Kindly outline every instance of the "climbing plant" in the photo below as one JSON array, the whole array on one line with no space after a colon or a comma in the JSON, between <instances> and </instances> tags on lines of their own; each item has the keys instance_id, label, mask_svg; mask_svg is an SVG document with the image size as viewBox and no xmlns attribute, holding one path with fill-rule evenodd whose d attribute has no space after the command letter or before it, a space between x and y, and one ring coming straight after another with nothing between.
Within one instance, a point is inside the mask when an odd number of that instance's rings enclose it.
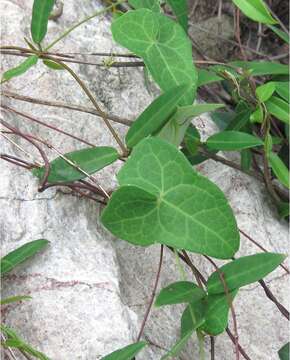
<instances>
[{"instance_id":1,"label":"climbing plant","mask_svg":"<svg viewBox=\"0 0 290 360\"><path fill-rule=\"evenodd\" d=\"M120 0L74 25L49 44L44 44L48 21L55 0L34 0L31 24L31 39L25 39L28 48L21 48L13 45L1 47L2 51L12 50L26 57L19 65L3 73L2 84L32 69L40 61L52 71L64 70L73 77L90 100L115 139L118 149L108 146L90 147L64 154L50 162L41 147L48 144L21 131L3 120L2 126L37 148L43 160L43 164L35 164L2 153L2 158L28 169L40 180L39 192L53 186L65 186L102 204L101 222L105 228L118 238L140 246L160 245L160 268L164 246L173 250L180 268L180 258L194 272L196 283L187 280L181 270L181 279L161 290L155 300L156 307L186 304L180 322L180 339L161 359L176 357L195 332L200 348L200 359L204 359L204 336L213 337L227 331L235 345L236 359L241 355L249 359L239 344L233 303L241 287L259 281L269 299L275 303L284 316L289 318L289 313L276 299L262 279L280 265L289 273L283 264L284 254L264 252L242 257L236 255L240 247L240 234L233 211L224 194L215 184L196 170L195 165L210 159L223 162L263 181L281 217L287 218L289 214L287 190L289 186L289 174L285 152L288 148L289 120L289 85L287 64L263 61L236 61L228 63L208 62L208 69L197 69L192 56L192 45L188 33L187 1L183 0L167 0L165 5L170 6L176 20L164 14L164 4L158 0L128 0L130 11L117 7L127 2ZM67 64L65 57L50 52L51 48L76 28L92 18L113 9L114 17L111 28L113 40L131 52L127 56L137 58L158 86L161 94L136 118L129 128L124 142L112 126L107 115L99 106L89 88ZM232 0L238 9L251 19L267 26L284 41L289 43L288 35L262 0ZM197 89L218 82L227 88L234 105L231 110L220 112L225 103L199 104L195 102ZM112 193L98 185L90 175L120 159L125 163L117 174L118 186ZM220 129L218 132L202 142L198 129L191 123L192 118L210 110ZM46 359L45 355L33 350L10 329L2 324L4 348L16 348L39 359ZM103 360L130 360L149 343L141 340L143 328L136 342L103 357ZM215 270L206 280L192 263L187 251L203 256L214 265ZM240 153L240 164L234 164L217 155L219 151L235 151ZM10 266L8 255L1 260L2 273L8 272ZM235 335L227 328L229 313L233 317ZM212 258L227 260L223 266L217 267ZM282 360L288 348L284 346L279 353ZM15 301L26 299L16 296ZM113 59L109 66L115 65Z\"/></svg>"}]
</instances>

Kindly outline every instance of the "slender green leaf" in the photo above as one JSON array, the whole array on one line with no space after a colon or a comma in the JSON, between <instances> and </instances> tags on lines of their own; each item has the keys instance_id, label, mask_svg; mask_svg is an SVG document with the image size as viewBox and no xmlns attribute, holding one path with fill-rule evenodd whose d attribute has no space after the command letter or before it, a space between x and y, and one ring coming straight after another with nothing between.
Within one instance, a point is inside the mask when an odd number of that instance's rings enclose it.
<instances>
[{"instance_id":1,"label":"slender green leaf","mask_svg":"<svg viewBox=\"0 0 290 360\"><path fill-rule=\"evenodd\" d=\"M190 302L197 301L206 296L204 291L194 283L187 281L180 281L171 284L165 288L162 289L157 297L155 302L155 306L160 307L160 306L176 304Z\"/></svg>"},{"instance_id":2,"label":"slender green leaf","mask_svg":"<svg viewBox=\"0 0 290 360\"><path fill-rule=\"evenodd\" d=\"M218 82L224 80L224 79L216 74L216 72L203 69L198 69L198 87L200 87L214 82Z\"/></svg>"},{"instance_id":3,"label":"slender green leaf","mask_svg":"<svg viewBox=\"0 0 290 360\"><path fill-rule=\"evenodd\" d=\"M87 148L68 153L63 155L76 166L83 170L85 173L82 172L73 166L61 157L57 158L50 163L50 173L48 178L48 182L71 182L83 179L88 176L85 174L92 174L114 162L118 159L118 153L113 147L103 147ZM44 166L40 168L33 169L33 174L39 178L43 177L45 170Z\"/></svg>"},{"instance_id":4,"label":"slender green leaf","mask_svg":"<svg viewBox=\"0 0 290 360\"><path fill-rule=\"evenodd\" d=\"M236 61L231 63L231 65L232 65L243 68L244 69L250 71L251 75L254 76L275 75L287 75L289 74L289 70L288 65L267 61L249 61L251 62L243 61Z\"/></svg>"},{"instance_id":5,"label":"slender green leaf","mask_svg":"<svg viewBox=\"0 0 290 360\"><path fill-rule=\"evenodd\" d=\"M33 56L29 56L27 59L17 66L13 68L8 70L4 73L2 77L1 82L7 81L14 77L19 76L23 74L27 71L33 66L37 63L38 59L39 58L35 55L31 55Z\"/></svg>"},{"instance_id":6,"label":"slender green leaf","mask_svg":"<svg viewBox=\"0 0 290 360\"><path fill-rule=\"evenodd\" d=\"M193 331L190 331L179 339L169 352L163 356L162 356L161 360L164 360L170 358L175 358L180 352L184 347L192 335Z\"/></svg>"},{"instance_id":7,"label":"slender green leaf","mask_svg":"<svg viewBox=\"0 0 290 360\"><path fill-rule=\"evenodd\" d=\"M34 0L32 13L31 28L31 33L33 41L38 44L42 41L45 36L47 31L47 27L49 16L53 8L54 2L54 0Z\"/></svg>"},{"instance_id":8,"label":"slender green leaf","mask_svg":"<svg viewBox=\"0 0 290 360\"><path fill-rule=\"evenodd\" d=\"M252 152L248 149L243 149L241 152L241 168L245 171L249 171L251 167L252 163Z\"/></svg>"},{"instance_id":9,"label":"slender green leaf","mask_svg":"<svg viewBox=\"0 0 290 360\"><path fill-rule=\"evenodd\" d=\"M234 4L248 17L253 20L264 24L276 24L277 22L272 16L264 2L261 0L233 0Z\"/></svg>"},{"instance_id":10,"label":"slender green leaf","mask_svg":"<svg viewBox=\"0 0 290 360\"><path fill-rule=\"evenodd\" d=\"M186 33L188 29L188 11L187 0L167 0L165 1L169 4L177 18L178 21L185 31Z\"/></svg>"},{"instance_id":11,"label":"slender green leaf","mask_svg":"<svg viewBox=\"0 0 290 360\"><path fill-rule=\"evenodd\" d=\"M142 341L135 343L127 346L121 349L115 351L107 355L100 360L132 360L132 358L140 352L147 344L146 342Z\"/></svg>"},{"instance_id":12,"label":"slender green leaf","mask_svg":"<svg viewBox=\"0 0 290 360\"><path fill-rule=\"evenodd\" d=\"M193 156L197 154L199 145L201 144L200 137L200 135L197 129L192 125L190 126L189 126L186 132L184 139L184 141L186 148L191 155Z\"/></svg>"},{"instance_id":13,"label":"slender green leaf","mask_svg":"<svg viewBox=\"0 0 290 360\"><path fill-rule=\"evenodd\" d=\"M133 8L137 9L146 8L155 12L160 12L160 4L159 0L128 0L129 3Z\"/></svg>"},{"instance_id":14,"label":"slender green leaf","mask_svg":"<svg viewBox=\"0 0 290 360\"><path fill-rule=\"evenodd\" d=\"M141 140L149 135L156 133L169 119L171 114L177 109L177 105L180 100L189 89L189 85L183 85L181 86L175 87L161 95L150 104L142 113L131 126L126 136L126 142L128 147L131 148L137 144Z\"/></svg>"},{"instance_id":15,"label":"slender green leaf","mask_svg":"<svg viewBox=\"0 0 290 360\"><path fill-rule=\"evenodd\" d=\"M272 96L265 104L268 111L274 116L278 119L287 124L290 124L289 113L289 104L288 104L283 100L282 99L275 96Z\"/></svg>"},{"instance_id":16,"label":"slender green leaf","mask_svg":"<svg viewBox=\"0 0 290 360\"><path fill-rule=\"evenodd\" d=\"M268 156L269 162L272 169L278 179L285 187L290 188L289 177L289 170L278 155L272 152L270 152Z\"/></svg>"},{"instance_id":17,"label":"slender green leaf","mask_svg":"<svg viewBox=\"0 0 290 360\"><path fill-rule=\"evenodd\" d=\"M282 360L289 360L289 342L287 343L278 351L279 359Z\"/></svg>"},{"instance_id":18,"label":"slender green leaf","mask_svg":"<svg viewBox=\"0 0 290 360\"><path fill-rule=\"evenodd\" d=\"M224 265L217 271L211 274L207 282L208 294L219 294L225 292L223 283L220 278L221 272L229 291L233 290L260 280L277 268L286 257L286 255L274 253L260 253L255 255L245 256Z\"/></svg>"},{"instance_id":19,"label":"slender green leaf","mask_svg":"<svg viewBox=\"0 0 290 360\"><path fill-rule=\"evenodd\" d=\"M255 136L246 133L235 131L224 131L213 135L207 139L206 146L211 150L234 151L263 145L263 141Z\"/></svg>"},{"instance_id":20,"label":"slender green leaf","mask_svg":"<svg viewBox=\"0 0 290 360\"><path fill-rule=\"evenodd\" d=\"M289 103L289 89L290 85L289 81L285 82L279 81L281 82L275 82L276 91L283 99Z\"/></svg>"},{"instance_id":21,"label":"slender green leaf","mask_svg":"<svg viewBox=\"0 0 290 360\"><path fill-rule=\"evenodd\" d=\"M239 131L243 129L246 126L250 119L251 110L250 109L246 109L237 113L232 119L228 125L225 130L227 131L232 130Z\"/></svg>"},{"instance_id":22,"label":"slender green leaf","mask_svg":"<svg viewBox=\"0 0 290 360\"><path fill-rule=\"evenodd\" d=\"M33 298L30 296L23 295L20 295L16 296L10 297L3 299L2 298L0 304L3 305L9 304L15 302L23 301L24 300L29 300Z\"/></svg>"},{"instance_id":23,"label":"slender green leaf","mask_svg":"<svg viewBox=\"0 0 290 360\"><path fill-rule=\"evenodd\" d=\"M239 290L234 290L227 295L225 294L217 294L208 296L204 314L205 320L203 324L199 328L208 334L215 336L223 332L226 328L228 324L228 320L230 308L230 301L231 303Z\"/></svg>"},{"instance_id":24,"label":"slender green leaf","mask_svg":"<svg viewBox=\"0 0 290 360\"><path fill-rule=\"evenodd\" d=\"M164 92L176 86L186 83L190 83L190 89L182 99L179 105L188 105L192 104L195 94L197 83L197 72L192 60L192 46L189 39L180 25L164 15L153 12L147 9L142 9L128 12L112 23L112 33L115 40L117 42L139 56L143 58L145 63L153 78Z\"/></svg>"},{"instance_id":25,"label":"slender green leaf","mask_svg":"<svg viewBox=\"0 0 290 360\"><path fill-rule=\"evenodd\" d=\"M206 302L205 300L202 300L188 304L183 313L181 319L181 337L182 337L186 334L191 331L193 331L201 327L205 320L205 316Z\"/></svg>"},{"instance_id":26,"label":"slender green leaf","mask_svg":"<svg viewBox=\"0 0 290 360\"><path fill-rule=\"evenodd\" d=\"M213 120L220 130L224 130L227 129L234 120L237 114L233 111L225 112L220 112L216 111L211 114L212 121ZM236 130L238 130L237 128Z\"/></svg>"},{"instance_id":27,"label":"slender green leaf","mask_svg":"<svg viewBox=\"0 0 290 360\"><path fill-rule=\"evenodd\" d=\"M155 243L159 243L220 258L231 258L239 246L239 236L236 223L231 209L224 195L217 186L204 177L195 172L182 153L173 146L157 138L147 138L140 142L134 149L129 159L119 173L117 177L121 186L112 196L101 217L103 225L116 236L135 244L145 246Z\"/></svg>"},{"instance_id":28,"label":"slender green leaf","mask_svg":"<svg viewBox=\"0 0 290 360\"><path fill-rule=\"evenodd\" d=\"M280 29L279 30L276 26L270 25L268 25L269 28L279 36L282 40L288 44L289 44L289 35Z\"/></svg>"},{"instance_id":29,"label":"slender green leaf","mask_svg":"<svg viewBox=\"0 0 290 360\"><path fill-rule=\"evenodd\" d=\"M45 247L49 242L48 240L42 239L38 239L40 240L35 240L31 242L29 242L23 245L1 258L1 276L9 272L21 263L34 255Z\"/></svg>"},{"instance_id":30,"label":"slender green leaf","mask_svg":"<svg viewBox=\"0 0 290 360\"><path fill-rule=\"evenodd\" d=\"M275 87L275 82L270 82L266 83L257 87L256 90L256 94L258 98L261 102L265 102L266 101L271 97L275 90L276 86Z\"/></svg>"},{"instance_id":31,"label":"slender green leaf","mask_svg":"<svg viewBox=\"0 0 290 360\"><path fill-rule=\"evenodd\" d=\"M63 66L53 61L48 59L44 59L43 62L43 64L47 66L49 68L53 70L64 70Z\"/></svg>"}]
</instances>

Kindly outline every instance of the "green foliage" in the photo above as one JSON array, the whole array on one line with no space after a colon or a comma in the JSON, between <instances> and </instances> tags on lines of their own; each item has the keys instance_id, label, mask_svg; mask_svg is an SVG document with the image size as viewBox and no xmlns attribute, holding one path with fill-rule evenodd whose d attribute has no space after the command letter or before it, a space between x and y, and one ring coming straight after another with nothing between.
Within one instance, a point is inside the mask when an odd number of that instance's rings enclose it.
<instances>
[{"instance_id":1,"label":"green foliage","mask_svg":"<svg viewBox=\"0 0 290 360\"><path fill-rule=\"evenodd\" d=\"M57 158L50 163L50 171L48 181L52 183L57 182L71 182L83 179L87 177L87 174L92 174L114 162L118 159L119 156L117 151L113 148L104 146L104 147L87 148L65 154L65 158L69 160L71 164L62 157ZM45 167L33 169L32 173L40 179L44 176L45 171ZM82 171L78 170L79 167Z\"/></svg>"},{"instance_id":2,"label":"green foliage","mask_svg":"<svg viewBox=\"0 0 290 360\"><path fill-rule=\"evenodd\" d=\"M142 9L129 12L113 22L112 27L112 33L115 41L128 49L138 56L142 57L153 78L164 92L176 86L186 83L190 83L190 89L182 99L179 105L190 105L193 101L197 84L197 73L192 61L192 57L191 44L182 27L177 23L163 15L151 11L147 9Z\"/></svg>"},{"instance_id":3,"label":"green foliage","mask_svg":"<svg viewBox=\"0 0 290 360\"><path fill-rule=\"evenodd\" d=\"M286 257L285 255L272 253L260 253L255 255L245 256L226 264L219 268L219 272L215 271L209 278L207 283L208 293L211 294L220 294L225 292L223 282L221 281L220 274L223 274L223 277L229 291L239 288L257 281L261 279L274 270L281 264Z\"/></svg>"},{"instance_id":4,"label":"green foliage","mask_svg":"<svg viewBox=\"0 0 290 360\"><path fill-rule=\"evenodd\" d=\"M155 12L160 12L160 5L159 0L128 0L129 4L136 9L145 8L146 8Z\"/></svg>"},{"instance_id":5,"label":"green foliage","mask_svg":"<svg viewBox=\"0 0 290 360\"><path fill-rule=\"evenodd\" d=\"M44 65L53 70L64 70L63 66L51 60L45 59L44 58L43 63Z\"/></svg>"},{"instance_id":6,"label":"green foliage","mask_svg":"<svg viewBox=\"0 0 290 360\"><path fill-rule=\"evenodd\" d=\"M278 351L279 359L282 360L289 360L289 342L287 343Z\"/></svg>"},{"instance_id":7,"label":"green foliage","mask_svg":"<svg viewBox=\"0 0 290 360\"><path fill-rule=\"evenodd\" d=\"M155 301L155 306L160 307L160 306L176 304L190 302L197 301L201 299L206 295L204 291L194 283L187 281L180 281L171 284L165 288L161 290Z\"/></svg>"},{"instance_id":8,"label":"green foliage","mask_svg":"<svg viewBox=\"0 0 290 360\"><path fill-rule=\"evenodd\" d=\"M269 82L259 86L256 90L256 94L258 98L261 102L265 102L266 101L271 97L275 90L276 89L275 82Z\"/></svg>"},{"instance_id":9,"label":"green foliage","mask_svg":"<svg viewBox=\"0 0 290 360\"><path fill-rule=\"evenodd\" d=\"M184 156L173 146L159 139L151 138L142 141L134 149L131 156L117 176L121 187L112 196L101 217L103 225L117 236L132 243L145 246L155 243L159 243L219 258L229 258L233 256L239 247L239 236L234 216L223 194L216 185L194 171Z\"/></svg>"},{"instance_id":10,"label":"green foliage","mask_svg":"<svg viewBox=\"0 0 290 360\"><path fill-rule=\"evenodd\" d=\"M289 172L287 168L281 159L278 155L272 152L270 152L268 156L270 165L275 175L276 175L279 180L285 187L290 188L289 177Z\"/></svg>"},{"instance_id":11,"label":"green foliage","mask_svg":"<svg viewBox=\"0 0 290 360\"><path fill-rule=\"evenodd\" d=\"M177 18L178 21L185 31L186 32L187 32L188 26L188 15L187 17L188 11L187 0L167 0L165 1L169 4Z\"/></svg>"},{"instance_id":12,"label":"green foliage","mask_svg":"<svg viewBox=\"0 0 290 360\"><path fill-rule=\"evenodd\" d=\"M162 356L161 360L169 359L169 358L173 359L176 358L176 357L184 347L192 335L193 331L189 331L189 332L181 337L172 348L168 353L163 356Z\"/></svg>"},{"instance_id":13,"label":"green foliage","mask_svg":"<svg viewBox=\"0 0 290 360\"><path fill-rule=\"evenodd\" d=\"M263 145L263 141L255 136L249 134L236 131L224 131L213 135L208 138L206 142L206 146L211 150L215 150L230 151L239 150Z\"/></svg>"},{"instance_id":14,"label":"green foliage","mask_svg":"<svg viewBox=\"0 0 290 360\"><path fill-rule=\"evenodd\" d=\"M277 75L287 75L289 74L289 70L288 66L283 64L267 61L249 61L251 62L243 61L235 61L230 63L233 65L237 67L241 67L241 68L250 72L251 76Z\"/></svg>"},{"instance_id":15,"label":"green foliage","mask_svg":"<svg viewBox=\"0 0 290 360\"><path fill-rule=\"evenodd\" d=\"M2 276L14 269L15 267L26 260L34 255L48 245L49 241L42 239L38 239L40 240L35 240L27 243L14 250L3 257L1 259L1 264L0 262L1 270L1 276Z\"/></svg>"},{"instance_id":16,"label":"green foliage","mask_svg":"<svg viewBox=\"0 0 290 360\"><path fill-rule=\"evenodd\" d=\"M233 0L234 4L248 17L253 20L264 24L276 24L277 22L271 15L265 3L261 0Z\"/></svg>"},{"instance_id":17,"label":"green foliage","mask_svg":"<svg viewBox=\"0 0 290 360\"><path fill-rule=\"evenodd\" d=\"M276 91L278 94L280 96L286 101L289 103L289 90L290 84L288 80L288 82L284 82L280 81L281 82L275 82L275 87Z\"/></svg>"},{"instance_id":18,"label":"green foliage","mask_svg":"<svg viewBox=\"0 0 290 360\"><path fill-rule=\"evenodd\" d=\"M2 299L1 298L0 304L3 305L9 304L12 303L21 301L25 300L29 300L33 298L32 297L24 295L19 295L17 296L13 296L8 298Z\"/></svg>"},{"instance_id":19,"label":"green foliage","mask_svg":"<svg viewBox=\"0 0 290 360\"><path fill-rule=\"evenodd\" d=\"M40 44L42 40L43 40L45 36L47 31L47 27L49 16L52 10L54 4L54 0L34 0L32 13L31 28L31 33L33 41L37 44Z\"/></svg>"},{"instance_id":20,"label":"green foliage","mask_svg":"<svg viewBox=\"0 0 290 360\"><path fill-rule=\"evenodd\" d=\"M177 109L177 105L180 100L188 90L189 85L183 85L181 86L175 87L167 91L152 102L142 113L134 122L131 126L126 136L126 142L128 147L131 148L137 144L141 140L149 135L154 134L163 127L169 119L170 115Z\"/></svg>"},{"instance_id":21,"label":"green foliage","mask_svg":"<svg viewBox=\"0 0 290 360\"><path fill-rule=\"evenodd\" d=\"M146 342L142 341L135 343L127 346L121 349L115 351L107 355L100 360L132 360L132 358L140 352L147 344Z\"/></svg>"},{"instance_id":22,"label":"green foliage","mask_svg":"<svg viewBox=\"0 0 290 360\"><path fill-rule=\"evenodd\" d=\"M218 82L223 80L223 78L217 75L216 72L210 71L203 69L199 69L198 72L198 87L200 87L211 83Z\"/></svg>"},{"instance_id":23,"label":"green foliage","mask_svg":"<svg viewBox=\"0 0 290 360\"><path fill-rule=\"evenodd\" d=\"M1 82L7 81L17 76L19 76L23 74L29 70L30 68L36 64L38 60L38 56L34 55L30 56L27 59L17 66L13 68L6 71L2 76Z\"/></svg>"},{"instance_id":24,"label":"green foliage","mask_svg":"<svg viewBox=\"0 0 290 360\"><path fill-rule=\"evenodd\" d=\"M201 299L200 301L189 303L185 309L182 315L181 320L181 338L189 332L201 328L201 327L205 321L205 317L206 301L202 300Z\"/></svg>"},{"instance_id":25,"label":"green foliage","mask_svg":"<svg viewBox=\"0 0 290 360\"><path fill-rule=\"evenodd\" d=\"M289 44L289 35L283 31L279 29L275 26L271 25L268 25L269 28L279 36L282 40L288 44Z\"/></svg>"},{"instance_id":26,"label":"green foliage","mask_svg":"<svg viewBox=\"0 0 290 360\"><path fill-rule=\"evenodd\" d=\"M289 125L290 124L289 113L289 104L280 98L276 97L277 96L273 96L267 101L266 102L266 107L270 114L271 114L276 117L276 118Z\"/></svg>"}]
</instances>

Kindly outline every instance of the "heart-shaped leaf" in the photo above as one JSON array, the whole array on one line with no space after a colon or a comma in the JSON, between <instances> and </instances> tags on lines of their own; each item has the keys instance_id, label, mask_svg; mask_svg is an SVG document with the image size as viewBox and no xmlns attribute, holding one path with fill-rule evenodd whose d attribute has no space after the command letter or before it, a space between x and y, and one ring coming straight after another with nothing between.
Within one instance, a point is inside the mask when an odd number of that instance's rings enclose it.
<instances>
[{"instance_id":1,"label":"heart-shaped leaf","mask_svg":"<svg viewBox=\"0 0 290 360\"><path fill-rule=\"evenodd\" d=\"M235 131L224 131L219 133L218 133L211 136L207 139L206 144L207 148L211 150L234 151L263 145L263 141L255 136L246 133Z\"/></svg>"},{"instance_id":2,"label":"heart-shaped leaf","mask_svg":"<svg viewBox=\"0 0 290 360\"><path fill-rule=\"evenodd\" d=\"M117 160L118 158L118 152L114 148L110 147L97 147L93 148L87 148L68 153L64 155L67 159L75 165L75 167L65 160L64 158L60 157L57 158L50 163L50 173L48 178L48 182L54 183L55 182L71 182L83 179L87 177L86 173L87 174L92 174ZM33 174L39 178L42 178L44 174L46 168L42 167L41 168L33 169ZM78 166L82 171L77 168Z\"/></svg>"},{"instance_id":3,"label":"heart-shaped leaf","mask_svg":"<svg viewBox=\"0 0 290 360\"><path fill-rule=\"evenodd\" d=\"M164 15L153 12L147 9L138 9L140 10L130 11L125 14L113 22L112 27L112 33L115 40L117 42L139 56L143 58L145 63L153 78L164 92L176 86L187 83L190 83L190 89L182 99L179 105L190 105L193 101L197 84L197 73L192 60L192 45L181 26L177 23Z\"/></svg>"},{"instance_id":4,"label":"heart-shaped leaf","mask_svg":"<svg viewBox=\"0 0 290 360\"><path fill-rule=\"evenodd\" d=\"M142 341L127 346L121 349L115 351L107 355L100 360L132 360L132 358L140 352L147 344L146 342Z\"/></svg>"},{"instance_id":5,"label":"heart-shaped leaf","mask_svg":"<svg viewBox=\"0 0 290 360\"><path fill-rule=\"evenodd\" d=\"M173 88L161 95L150 104L135 121L131 126L126 136L126 142L128 147L131 148L137 144L141 140L149 135L153 134L159 130L169 120L170 116L176 109L177 105L180 100L189 89L189 85L181 85Z\"/></svg>"},{"instance_id":6,"label":"heart-shaped leaf","mask_svg":"<svg viewBox=\"0 0 290 360\"><path fill-rule=\"evenodd\" d=\"M253 20L264 24L276 24L277 22L272 16L264 2L261 0L233 0L233 1L238 8L248 17Z\"/></svg>"},{"instance_id":7,"label":"heart-shaped leaf","mask_svg":"<svg viewBox=\"0 0 290 360\"><path fill-rule=\"evenodd\" d=\"M169 4L177 18L178 21L185 31L186 32L187 32L188 26L188 15L187 17L188 11L187 0L167 0L165 1Z\"/></svg>"},{"instance_id":8,"label":"heart-shaped leaf","mask_svg":"<svg viewBox=\"0 0 290 360\"><path fill-rule=\"evenodd\" d=\"M33 66L37 63L38 59L39 58L35 55L31 55L33 56L30 56L23 62L17 66L13 68L8 70L3 74L1 82L7 81L14 77L19 76L23 74L27 71Z\"/></svg>"},{"instance_id":9,"label":"heart-shaped leaf","mask_svg":"<svg viewBox=\"0 0 290 360\"><path fill-rule=\"evenodd\" d=\"M229 291L233 290L260 280L277 268L286 257L285 255L273 253L260 253L255 255L245 256L224 265L217 271L211 274L207 282L208 294L218 294L225 293L223 281L221 281L220 274L222 275Z\"/></svg>"},{"instance_id":10,"label":"heart-shaped leaf","mask_svg":"<svg viewBox=\"0 0 290 360\"><path fill-rule=\"evenodd\" d=\"M155 12L160 12L160 5L159 0L128 0L129 4L134 8L137 9L146 8L151 10Z\"/></svg>"},{"instance_id":11,"label":"heart-shaped leaf","mask_svg":"<svg viewBox=\"0 0 290 360\"><path fill-rule=\"evenodd\" d=\"M157 138L149 138L140 142L133 150L132 154L117 176L121 187L112 196L107 206L102 213L102 222L113 234L132 243L144 246L155 243L159 243L220 258L231 258L239 247L239 236L235 219L231 209L224 195L219 188L207 179L195 172L182 153L173 146Z\"/></svg>"},{"instance_id":12,"label":"heart-shaped leaf","mask_svg":"<svg viewBox=\"0 0 290 360\"><path fill-rule=\"evenodd\" d=\"M155 302L155 306L160 307L160 306L176 304L190 302L197 301L204 297L205 297L206 293L199 287L195 284L191 282L187 281L180 281L171 284L165 288L162 289L157 297Z\"/></svg>"},{"instance_id":13,"label":"heart-shaped leaf","mask_svg":"<svg viewBox=\"0 0 290 360\"><path fill-rule=\"evenodd\" d=\"M54 2L54 0L34 0L32 13L31 28L31 33L33 41L38 44L42 41L45 36L47 31L47 27L49 16L53 8Z\"/></svg>"}]
</instances>

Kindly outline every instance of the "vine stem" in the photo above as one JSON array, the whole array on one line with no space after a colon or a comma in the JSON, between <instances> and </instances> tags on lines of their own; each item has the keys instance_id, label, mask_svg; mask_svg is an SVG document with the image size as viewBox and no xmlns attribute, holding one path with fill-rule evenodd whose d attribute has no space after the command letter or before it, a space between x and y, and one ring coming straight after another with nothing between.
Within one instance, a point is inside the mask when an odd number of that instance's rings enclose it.
<instances>
[{"instance_id":1,"label":"vine stem","mask_svg":"<svg viewBox=\"0 0 290 360\"><path fill-rule=\"evenodd\" d=\"M154 285L150 300L143 320L141 325L139 333L137 337L137 341L139 341L141 339L147 320L150 313L156 293L157 288L161 272L162 265L163 259L164 246L162 244L160 250L160 255L158 268Z\"/></svg>"},{"instance_id":2,"label":"vine stem","mask_svg":"<svg viewBox=\"0 0 290 360\"><path fill-rule=\"evenodd\" d=\"M53 47L53 46L64 38L70 33L77 28L86 22L94 18L95 17L103 14L115 7L121 4L126 2L126 0L120 0L115 3L111 4L111 5L101 10L96 11L96 12L89 16L85 18L68 29L61 35L51 43L43 50L46 51Z\"/></svg>"}]
</instances>

